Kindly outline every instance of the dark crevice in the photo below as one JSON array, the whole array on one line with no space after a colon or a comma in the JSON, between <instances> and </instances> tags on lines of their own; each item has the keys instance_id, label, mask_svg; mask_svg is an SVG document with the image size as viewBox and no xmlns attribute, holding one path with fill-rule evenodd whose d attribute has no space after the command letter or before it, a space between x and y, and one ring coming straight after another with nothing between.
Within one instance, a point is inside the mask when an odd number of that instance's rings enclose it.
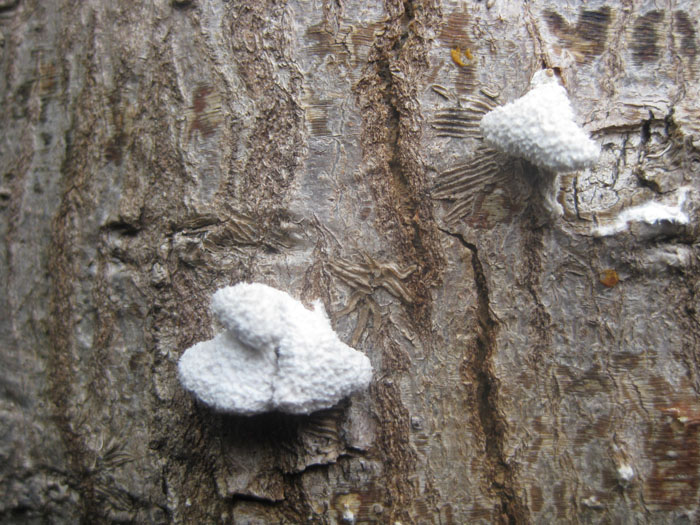
<instances>
[{"instance_id":1,"label":"dark crevice","mask_svg":"<svg viewBox=\"0 0 700 525\"><path fill-rule=\"evenodd\" d=\"M18 5L19 4L19 0L10 0L10 1L0 4L0 12L8 11L12 9Z\"/></svg>"},{"instance_id":2,"label":"dark crevice","mask_svg":"<svg viewBox=\"0 0 700 525\"><path fill-rule=\"evenodd\" d=\"M642 124L641 131L641 140L643 145L646 145L649 141L651 137L651 123L654 118L653 114L649 111L649 119L644 120Z\"/></svg>"},{"instance_id":3,"label":"dark crevice","mask_svg":"<svg viewBox=\"0 0 700 525\"><path fill-rule=\"evenodd\" d=\"M576 214L577 219L581 220L581 218L579 196L578 177L574 177L573 184L573 202Z\"/></svg>"},{"instance_id":4,"label":"dark crevice","mask_svg":"<svg viewBox=\"0 0 700 525\"><path fill-rule=\"evenodd\" d=\"M262 504L268 506L279 506L282 501L283 500L277 501L267 498L261 496L257 496L253 494L236 493L231 496L231 503L235 505L236 503L241 502L249 502Z\"/></svg>"},{"instance_id":5,"label":"dark crevice","mask_svg":"<svg viewBox=\"0 0 700 525\"><path fill-rule=\"evenodd\" d=\"M439 273L434 232L430 232L431 207L424 197L426 181L421 165L413 152L420 139L410 128L411 107L405 101L414 96L404 80L397 79L392 71L406 60L404 46L411 37L419 38L411 28L417 14L413 0L402 1L401 28L386 44L376 47L379 52L376 62L377 76L382 80L383 101L388 111L385 122L388 147L386 170L392 195L392 205L395 223L399 226L401 251L408 264L416 260L431 261L421 267L408 283L417 299L409 308L418 325L428 330L431 304L427 288Z\"/></svg>"},{"instance_id":6,"label":"dark crevice","mask_svg":"<svg viewBox=\"0 0 700 525\"><path fill-rule=\"evenodd\" d=\"M646 177L643 166L645 161L645 157L649 152L649 147L652 135L651 126L655 119L653 113L649 110L649 119L643 120L640 130L640 139L641 141L638 156L638 166L634 173L641 187L646 188L655 193L662 193L662 189L657 181ZM618 162L618 172L619 170L619 160ZM624 143L627 144L627 138Z\"/></svg>"},{"instance_id":7,"label":"dark crevice","mask_svg":"<svg viewBox=\"0 0 700 525\"><path fill-rule=\"evenodd\" d=\"M505 429L506 425L498 409L498 380L495 376L491 367L491 362L496 346L496 337L498 330L498 325L491 314L489 289L483 266L479 256L477 246L467 241L461 234L448 231L441 228L440 231L458 240L470 253L475 286L477 294L477 329L476 352L471 362L471 373L476 382L477 411L485 442L485 450L491 469L490 476L491 488L501 500L501 510L507 524L527 523L527 514L525 506L514 489L514 474L512 466L507 463L504 449Z\"/></svg>"},{"instance_id":8,"label":"dark crevice","mask_svg":"<svg viewBox=\"0 0 700 525\"><path fill-rule=\"evenodd\" d=\"M656 180L650 179L645 178L640 172L636 172L637 178L640 186L648 189L655 193L662 194L663 192L662 188Z\"/></svg>"},{"instance_id":9,"label":"dark crevice","mask_svg":"<svg viewBox=\"0 0 700 525\"><path fill-rule=\"evenodd\" d=\"M132 237L140 233L142 228L140 224L136 224L122 219L111 221L102 227L102 231L113 232L128 237Z\"/></svg>"},{"instance_id":10,"label":"dark crevice","mask_svg":"<svg viewBox=\"0 0 700 525\"><path fill-rule=\"evenodd\" d=\"M405 306L422 332L429 333L431 304L429 287L439 279L441 263L430 203L425 197L427 184L424 168L417 152L421 137L414 122L415 84L407 79L419 74L407 65L426 59L422 51L426 45L413 45L414 41L424 44L425 39L413 24L418 17L424 15L424 8L411 0L391 4L389 21L386 32L376 40L368 60L369 67L354 89L364 114L363 121L365 158L370 158L373 166L370 181L371 190L379 204L377 218L383 230L391 223L392 243L397 245L400 263L412 264L418 259L426 262L407 281L407 286L412 290L415 300Z\"/></svg>"},{"instance_id":11,"label":"dark crevice","mask_svg":"<svg viewBox=\"0 0 700 525\"><path fill-rule=\"evenodd\" d=\"M413 4L414 4L413 0L404 0L403 4L406 17L410 20L414 20L415 18L415 9Z\"/></svg>"}]
</instances>

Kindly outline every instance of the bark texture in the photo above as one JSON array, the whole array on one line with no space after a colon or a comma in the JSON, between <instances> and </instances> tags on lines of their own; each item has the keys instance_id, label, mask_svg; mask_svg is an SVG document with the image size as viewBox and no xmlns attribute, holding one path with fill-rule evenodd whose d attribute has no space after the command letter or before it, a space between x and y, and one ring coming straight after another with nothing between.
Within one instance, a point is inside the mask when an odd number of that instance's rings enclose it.
<instances>
[{"instance_id":1,"label":"bark texture","mask_svg":"<svg viewBox=\"0 0 700 525\"><path fill-rule=\"evenodd\" d=\"M344 0L182 1L0 0L0 234L4 240L0 261L0 521L8 523L687 523L700 521L700 348L697 196L700 190L700 6L697 2L589 1L581 8L564 1ZM341 339L369 355L376 372L370 389L332 409L303 418L274 414L248 418L217 414L196 403L177 383L176 361L186 348L219 332L208 308L214 290L241 281L259 281L281 288L307 303L321 298ZM603 147L597 166L553 181L565 216L553 218L544 205L552 181L534 167L487 149L478 134L478 120L488 108L522 96L532 74L545 66L561 75L580 121ZM684 190L690 224L640 227L602 239L593 233L624 209L651 200L673 205Z\"/></svg>"}]
</instances>

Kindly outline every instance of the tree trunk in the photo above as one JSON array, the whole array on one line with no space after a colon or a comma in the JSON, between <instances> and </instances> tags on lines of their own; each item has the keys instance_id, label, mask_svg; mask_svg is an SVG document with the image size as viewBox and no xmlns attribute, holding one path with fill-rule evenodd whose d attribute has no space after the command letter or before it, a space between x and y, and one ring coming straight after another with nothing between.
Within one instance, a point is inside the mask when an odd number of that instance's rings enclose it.
<instances>
[{"instance_id":1,"label":"tree trunk","mask_svg":"<svg viewBox=\"0 0 700 525\"><path fill-rule=\"evenodd\" d=\"M79 1L0 0L2 129L0 186L2 306L0 321L0 520L9 523L565 523L686 523L700 520L699 251L695 199L700 188L700 68L697 1L679 0L661 8L635 1L590 2L580 9L568 2L416 0L356 1ZM265 282L306 302L321 298L341 339L369 356L375 369L371 387L334 408L308 416L266 415L246 418L219 414L194 401L177 380L177 359L188 347L221 331L208 308L214 290L241 281ZM542 203L547 183L537 168L485 147L476 127L485 110L523 95L533 73L545 66L560 74L580 122L603 149L594 168L562 176L555 190L565 216L553 217ZM689 222L639 223L608 237L595 234L624 210L648 201L681 206Z\"/></svg>"}]
</instances>

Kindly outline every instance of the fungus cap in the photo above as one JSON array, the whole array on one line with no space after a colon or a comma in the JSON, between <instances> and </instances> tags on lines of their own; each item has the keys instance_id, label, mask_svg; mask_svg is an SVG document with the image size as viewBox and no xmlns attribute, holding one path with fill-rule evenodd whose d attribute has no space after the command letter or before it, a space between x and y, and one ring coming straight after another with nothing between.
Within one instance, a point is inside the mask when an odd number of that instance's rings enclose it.
<instances>
[{"instance_id":1,"label":"fungus cap","mask_svg":"<svg viewBox=\"0 0 700 525\"><path fill-rule=\"evenodd\" d=\"M551 70L540 70L533 76L530 91L515 101L499 107L486 114L481 120L480 129L487 143L499 150L514 156L526 159L537 166L556 173L574 171L592 165L599 156L599 147L574 120L574 113L565 89L559 82Z\"/></svg>"},{"instance_id":2,"label":"fungus cap","mask_svg":"<svg viewBox=\"0 0 700 525\"><path fill-rule=\"evenodd\" d=\"M352 393L367 387L371 379L372 367L366 356L341 342L332 328L321 303L317 301L313 312L286 293L262 284L241 283L218 291L213 296L212 309L227 330L211 340L199 343L185 351L178 363L179 378L183 386L204 403L220 411L248 415L276 410L289 413L304 414L333 406Z\"/></svg>"}]
</instances>

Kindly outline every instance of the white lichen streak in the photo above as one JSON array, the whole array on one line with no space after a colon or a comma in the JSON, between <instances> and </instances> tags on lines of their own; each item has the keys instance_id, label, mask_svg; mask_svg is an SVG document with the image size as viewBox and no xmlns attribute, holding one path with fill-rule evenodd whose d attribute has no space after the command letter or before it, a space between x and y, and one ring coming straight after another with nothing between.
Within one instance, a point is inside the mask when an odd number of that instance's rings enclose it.
<instances>
[{"instance_id":1,"label":"white lichen streak","mask_svg":"<svg viewBox=\"0 0 700 525\"><path fill-rule=\"evenodd\" d=\"M612 224L601 226L594 231L597 236L607 236L619 233L628 229L630 223L640 222L652 226L667 223L677 224L681 225L688 224L689 218L682 210L687 194L687 188L681 188L676 206L665 205L654 201L649 201L643 204L623 210Z\"/></svg>"},{"instance_id":2,"label":"white lichen streak","mask_svg":"<svg viewBox=\"0 0 700 525\"><path fill-rule=\"evenodd\" d=\"M532 77L530 91L523 96L486 114L481 120L480 129L486 142L496 149L516 157L524 158L540 168L556 173L575 171L592 165L599 156L600 148L575 121L573 110L565 89L558 81L551 69L537 71Z\"/></svg>"},{"instance_id":3,"label":"white lichen streak","mask_svg":"<svg viewBox=\"0 0 700 525\"><path fill-rule=\"evenodd\" d=\"M262 284L241 283L235 286L223 288L215 293L212 300L212 310L227 330L208 341L201 342L186 350L180 359L178 368L181 384L204 403L220 411L248 415L276 410L296 414L306 414L332 406L352 393L368 387L372 374L372 367L366 356L341 342L332 328L322 304L316 301L313 312L286 293Z\"/></svg>"}]
</instances>

